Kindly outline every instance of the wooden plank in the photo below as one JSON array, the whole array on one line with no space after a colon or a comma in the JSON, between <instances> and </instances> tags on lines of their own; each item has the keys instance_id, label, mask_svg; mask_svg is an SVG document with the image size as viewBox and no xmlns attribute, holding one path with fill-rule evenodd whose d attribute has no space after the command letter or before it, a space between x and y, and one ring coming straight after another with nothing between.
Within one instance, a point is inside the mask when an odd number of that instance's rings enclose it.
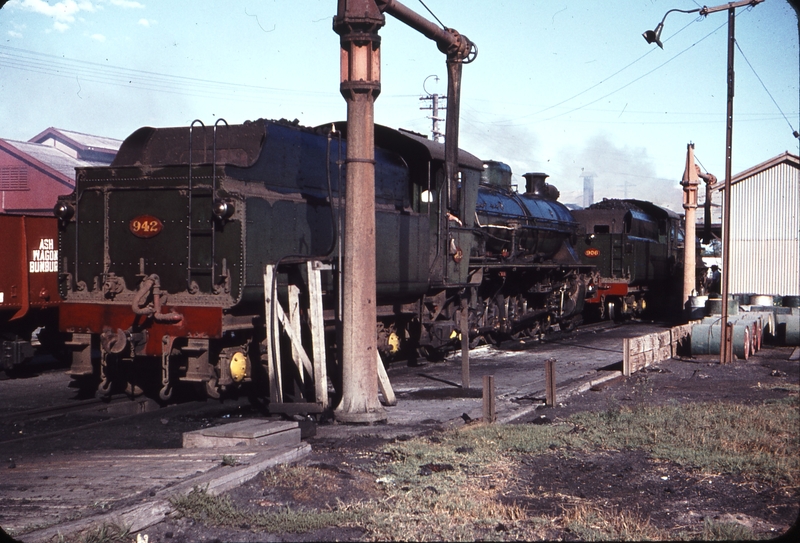
<instances>
[{"instance_id":1,"label":"wooden plank","mask_svg":"<svg viewBox=\"0 0 800 543\"><path fill-rule=\"evenodd\" d=\"M312 343L313 373L315 392L315 401L328 408L328 392L324 322L324 317L322 301L322 292L320 271L316 266L320 263L308 261L307 265L309 293L309 309Z\"/></svg>"},{"instance_id":2,"label":"wooden plank","mask_svg":"<svg viewBox=\"0 0 800 543\"><path fill-rule=\"evenodd\" d=\"M241 444L248 445L262 445L275 443L275 441L266 439L273 435L285 433L300 428L296 421L273 421L262 419L253 419L183 433L183 448L219 447L234 446Z\"/></svg>"},{"instance_id":3,"label":"wooden plank","mask_svg":"<svg viewBox=\"0 0 800 543\"><path fill-rule=\"evenodd\" d=\"M288 312L285 327L292 330L290 337L297 338L302 338L299 309L300 304L299 300L300 294L300 290L296 285L290 284L288 287ZM302 343L298 344L293 338L291 344L292 358L297 367L300 384L305 382L305 374L299 351L303 350ZM310 366L307 370L310 376L314 374Z\"/></svg>"},{"instance_id":4,"label":"wooden plank","mask_svg":"<svg viewBox=\"0 0 800 543\"><path fill-rule=\"evenodd\" d=\"M302 336L294 330L290 324L288 318L281 305L279 303L274 306L278 317L277 321L284 326L284 330L292 343L293 352L294 350L299 357L298 368L305 368L309 375L313 375L313 369L312 364L302 344Z\"/></svg>"},{"instance_id":5,"label":"wooden plank","mask_svg":"<svg viewBox=\"0 0 800 543\"><path fill-rule=\"evenodd\" d=\"M273 403L283 403L281 380L280 361L280 337L278 331L278 327L277 318L273 323L273 301L276 303L272 289L274 270L274 266L268 264L265 269L264 278L265 322L266 329L267 361L268 376L270 389L270 401Z\"/></svg>"},{"instance_id":6,"label":"wooden plank","mask_svg":"<svg viewBox=\"0 0 800 543\"><path fill-rule=\"evenodd\" d=\"M113 523L126 526L133 533L138 532L163 520L172 509L170 498L191 492L194 487L203 487L209 494L216 495L231 489L251 479L267 468L284 463L295 462L311 451L310 445L303 443L297 446L284 447L274 450L264 451L250 458L248 463L237 466L217 466L205 473L187 478L181 482L158 491L155 496L148 496L146 503L141 503L120 509L115 508L106 513L95 515L89 514L79 519L28 533L23 536L26 542L46 542L58 538L64 538L93 526Z\"/></svg>"},{"instance_id":7,"label":"wooden plank","mask_svg":"<svg viewBox=\"0 0 800 543\"><path fill-rule=\"evenodd\" d=\"M183 435L183 446L186 448L211 448L216 449L228 447L252 447L256 446L263 447L271 447L294 446L300 444L301 440L301 431L299 427L257 437L216 436L199 433L188 433Z\"/></svg>"},{"instance_id":8,"label":"wooden plank","mask_svg":"<svg viewBox=\"0 0 800 543\"><path fill-rule=\"evenodd\" d=\"M378 381L379 389L384 398L386 405L391 406L397 405L397 400L393 390L379 352L376 352L377 358Z\"/></svg>"}]
</instances>

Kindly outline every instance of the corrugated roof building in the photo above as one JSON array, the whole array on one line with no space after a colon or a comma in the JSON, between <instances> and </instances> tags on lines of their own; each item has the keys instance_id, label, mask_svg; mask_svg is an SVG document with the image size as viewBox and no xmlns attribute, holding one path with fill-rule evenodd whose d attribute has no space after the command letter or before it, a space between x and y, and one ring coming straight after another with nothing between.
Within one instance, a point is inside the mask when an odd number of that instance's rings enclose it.
<instances>
[{"instance_id":1,"label":"corrugated roof building","mask_svg":"<svg viewBox=\"0 0 800 543\"><path fill-rule=\"evenodd\" d=\"M0 213L22 213L34 215L51 215L58 195L69 194L74 189L75 167L108 165L112 162L122 142L115 139L90 135L50 127L27 142L0 139Z\"/></svg>"},{"instance_id":2,"label":"corrugated roof building","mask_svg":"<svg viewBox=\"0 0 800 543\"><path fill-rule=\"evenodd\" d=\"M786 152L731 177L731 206L729 290L732 294L755 294L787 296L800 296L800 156ZM714 188L724 192L724 182L719 182Z\"/></svg>"}]
</instances>

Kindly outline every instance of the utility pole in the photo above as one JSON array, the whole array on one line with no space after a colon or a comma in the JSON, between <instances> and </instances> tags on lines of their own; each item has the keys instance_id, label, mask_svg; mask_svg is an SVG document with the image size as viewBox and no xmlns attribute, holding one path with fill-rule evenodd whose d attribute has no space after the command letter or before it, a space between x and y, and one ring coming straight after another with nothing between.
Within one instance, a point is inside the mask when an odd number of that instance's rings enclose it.
<instances>
[{"instance_id":1,"label":"utility pole","mask_svg":"<svg viewBox=\"0 0 800 543\"><path fill-rule=\"evenodd\" d=\"M722 253L723 257L722 272L722 300L721 321L723 328L720 343L720 363L725 364L732 361L732 325L728 326L728 300L730 284L730 243L731 201L732 151L734 79L735 10L740 7L754 7L765 0L742 0L709 8L705 6L691 10L672 9L667 12L655 29L646 31L643 36L648 43L655 43L663 50L663 44L660 40L663 24L668 14L674 11L685 13L698 13L704 17L712 13L728 10L727 83L726 140L725 172L723 206L722 239Z\"/></svg>"},{"instance_id":2,"label":"utility pole","mask_svg":"<svg viewBox=\"0 0 800 543\"><path fill-rule=\"evenodd\" d=\"M428 101L432 103L426 107L420 107L421 110L432 110L432 115L427 117L432 120L432 139L436 142L441 142L441 140L444 135L439 128L439 121L444 120L439 117L439 110L445 110L446 106L439 106L439 100L442 99L446 100L448 96L441 96L437 93L431 94L425 89L425 82L423 86L427 96L420 97L420 101ZM439 79L438 76L432 75L434 76L428 76L425 81L431 77L435 78L437 83Z\"/></svg>"}]
</instances>

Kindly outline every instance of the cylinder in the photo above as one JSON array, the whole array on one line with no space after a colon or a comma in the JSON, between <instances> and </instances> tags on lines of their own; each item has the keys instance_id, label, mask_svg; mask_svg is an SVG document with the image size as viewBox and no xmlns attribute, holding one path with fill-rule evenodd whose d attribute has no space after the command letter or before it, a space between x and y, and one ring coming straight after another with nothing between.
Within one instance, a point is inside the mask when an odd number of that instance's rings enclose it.
<instances>
[{"instance_id":1,"label":"cylinder","mask_svg":"<svg viewBox=\"0 0 800 543\"><path fill-rule=\"evenodd\" d=\"M772 295L752 295L750 298L750 305L757 306L774 306L774 301Z\"/></svg>"},{"instance_id":2,"label":"cylinder","mask_svg":"<svg viewBox=\"0 0 800 543\"><path fill-rule=\"evenodd\" d=\"M691 336L691 355L712 354L719 354L720 342L720 326L708 323L703 323L692 326Z\"/></svg>"},{"instance_id":3,"label":"cylinder","mask_svg":"<svg viewBox=\"0 0 800 543\"><path fill-rule=\"evenodd\" d=\"M749 358L751 345L750 334L751 327L746 323L736 322L733 326L733 336L732 340L733 352L736 357L746 360Z\"/></svg>"},{"instance_id":4,"label":"cylinder","mask_svg":"<svg viewBox=\"0 0 800 543\"><path fill-rule=\"evenodd\" d=\"M800 296L796 296L784 296L782 300L782 306L785 307L800 308Z\"/></svg>"},{"instance_id":5,"label":"cylinder","mask_svg":"<svg viewBox=\"0 0 800 543\"><path fill-rule=\"evenodd\" d=\"M708 300L708 296L689 296L688 303L689 320L698 320L703 319L706 315L706 303Z\"/></svg>"},{"instance_id":6,"label":"cylinder","mask_svg":"<svg viewBox=\"0 0 800 543\"><path fill-rule=\"evenodd\" d=\"M709 298L706 303L706 313L709 315L721 315L722 311L722 298ZM739 301L732 297L729 297L728 302L728 315L736 315L739 311Z\"/></svg>"},{"instance_id":7,"label":"cylinder","mask_svg":"<svg viewBox=\"0 0 800 543\"><path fill-rule=\"evenodd\" d=\"M719 319L713 323L705 321L699 324L694 325L692 329L691 340L691 351L692 355L706 354L719 354L720 350L721 332L721 322ZM751 327L747 322L733 322L733 351L734 355L741 359L747 360L750 354L751 340L750 341Z\"/></svg>"},{"instance_id":8,"label":"cylinder","mask_svg":"<svg viewBox=\"0 0 800 543\"><path fill-rule=\"evenodd\" d=\"M781 313L775 315L775 319L776 331L774 335L780 344L791 346L796 346L800 345L800 311L794 310L791 314Z\"/></svg>"}]
</instances>

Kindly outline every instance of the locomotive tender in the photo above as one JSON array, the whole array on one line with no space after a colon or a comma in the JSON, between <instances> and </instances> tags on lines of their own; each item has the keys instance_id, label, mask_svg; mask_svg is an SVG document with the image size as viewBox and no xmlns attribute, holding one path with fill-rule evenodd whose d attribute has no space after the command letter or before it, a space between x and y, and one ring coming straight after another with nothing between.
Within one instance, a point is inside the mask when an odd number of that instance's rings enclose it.
<instances>
[{"instance_id":1,"label":"locomotive tender","mask_svg":"<svg viewBox=\"0 0 800 543\"><path fill-rule=\"evenodd\" d=\"M130 388L149 383L144 371L160 371L160 397L167 400L177 380L202 383L213 398L235 382L263 379L262 358L266 350L265 331L271 317L264 310L264 266L276 265L279 296L285 297L286 284L302 283L304 270L297 264L312 260L322 262L323 305L329 346L338 343L333 324L339 316L340 228L346 193L342 183L347 134L346 122L309 129L287 121L259 120L238 125L193 123L191 127L139 129L126 139L111 166L77 169L76 190L58 201L61 311L60 326L73 350L71 373L76 377L101 376L101 391L108 392L115 383ZM386 355L414 357L420 350L434 351L457 342L462 303L468 304L470 339L499 334L540 334L576 323L580 319L590 267L583 265L572 247L579 227L542 175L528 174L525 194L512 190L510 168L460 151L458 198L445 197L444 146L417 134L375 126L378 350Z\"/></svg>"}]
</instances>

